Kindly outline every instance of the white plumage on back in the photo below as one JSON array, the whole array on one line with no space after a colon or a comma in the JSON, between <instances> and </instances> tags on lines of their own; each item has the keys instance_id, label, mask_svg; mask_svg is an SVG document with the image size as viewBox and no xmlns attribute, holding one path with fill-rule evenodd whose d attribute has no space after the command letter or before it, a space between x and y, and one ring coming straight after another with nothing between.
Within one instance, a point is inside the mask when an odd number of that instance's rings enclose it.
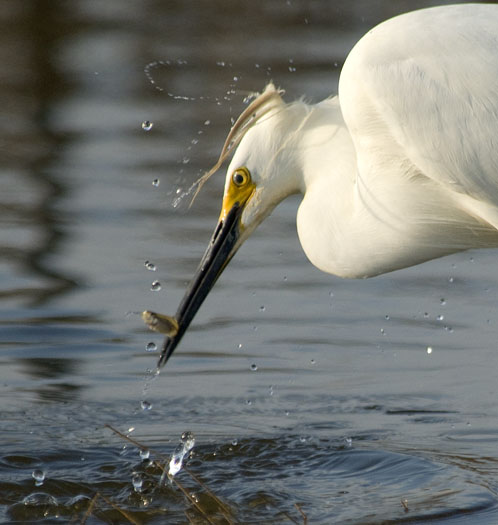
<instances>
[{"instance_id":1,"label":"white plumage on back","mask_svg":"<svg viewBox=\"0 0 498 525\"><path fill-rule=\"evenodd\" d=\"M249 232L287 195L299 191L304 193L297 220L298 233L304 250L313 264L325 271L346 277L368 277L415 264L461 250L498 245L498 41L498 6L469 4L427 9L399 16L379 25L362 38L348 56L341 74L338 97L311 106L300 102L279 106L252 126L242 139L228 170L227 184L234 169L244 165L251 171L256 187L254 198L247 205L243 221Z\"/></svg>"}]
</instances>

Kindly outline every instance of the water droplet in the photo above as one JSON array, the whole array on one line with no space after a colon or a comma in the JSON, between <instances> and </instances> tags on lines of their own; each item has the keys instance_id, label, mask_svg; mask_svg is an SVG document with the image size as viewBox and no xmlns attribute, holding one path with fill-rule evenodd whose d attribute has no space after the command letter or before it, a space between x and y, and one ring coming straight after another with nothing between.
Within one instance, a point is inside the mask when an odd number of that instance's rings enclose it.
<instances>
[{"instance_id":1,"label":"water droplet","mask_svg":"<svg viewBox=\"0 0 498 525\"><path fill-rule=\"evenodd\" d=\"M39 469L35 469L32 473L32 476L35 481L35 485L37 486L41 486L44 482L45 478L45 472Z\"/></svg>"},{"instance_id":2,"label":"water droplet","mask_svg":"<svg viewBox=\"0 0 498 525\"><path fill-rule=\"evenodd\" d=\"M187 431L183 433L182 432L181 441L185 450L185 454L191 451L195 445L195 437L193 433L189 431Z\"/></svg>"},{"instance_id":3,"label":"water droplet","mask_svg":"<svg viewBox=\"0 0 498 525\"><path fill-rule=\"evenodd\" d=\"M352 446L352 442L353 442L352 438L348 437L345 437L344 439L344 443L346 448L351 448Z\"/></svg>"},{"instance_id":4,"label":"water droplet","mask_svg":"<svg viewBox=\"0 0 498 525\"><path fill-rule=\"evenodd\" d=\"M141 409L145 411L151 410L152 406L153 405L149 402L145 400L144 400L140 402L141 408Z\"/></svg>"},{"instance_id":5,"label":"water droplet","mask_svg":"<svg viewBox=\"0 0 498 525\"><path fill-rule=\"evenodd\" d=\"M257 371L258 369L257 365L253 363L252 365L251 363L250 369L253 371Z\"/></svg>"},{"instance_id":6,"label":"water droplet","mask_svg":"<svg viewBox=\"0 0 498 525\"><path fill-rule=\"evenodd\" d=\"M210 120L206 120L204 123L205 126L207 126L211 124L211 121Z\"/></svg>"},{"instance_id":7,"label":"water droplet","mask_svg":"<svg viewBox=\"0 0 498 525\"><path fill-rule=\"evenodd\" d=\"M149 342L146 346L146 351L148 352L152 352L157 351L157 344L153 342Z\"/></svg>"},{"instance_id":8,"label":"water droplet","mask_svg":"<svg viewBox=\"0 0 498 525\"><path fill-rule=\"evenodd\" d=\"M161 284L160 282L156 280L157 281L153 281L151 285L151 291L160 291L161 289Z\"/></svg>"},{"instance_id":9,"label":"water droplet","mask_svg":"<svg viewBox=\"0 0 498 525\"><path fill-rule=\"evenodd\" d=\"M147 270L152 271L156 271L157 268L156 267L153 263L147 260L147 261L144 262L144 266L145 266Z\"/></svg>"},{"instance_id":10,"label":"water droplet","mask_svg":"<svg viewBox=\"0 0 498 525\"><path fill-rule=\"evenodd\" d=\"M141 493L143 485L143 480L141 475L139 474L134 474L132 477L132 482L135 492Z\"/></svg>"},{"instance_id":11,"label":"water droplet","mask_svg":"<svg viewBox=\"0 0 498 525\"><path fill-rule=\"evenodd\" d=\"M146 120L142 122L142 129L145 131L149 131L151 130L153 126L153 122L149 121L150 120Z\"/></svg>"},{"instance_id":12,"label":"water droplet","mask_svg":"<svg viewBox=\"0 0 498 525\"><path fill-rule=\"evenodd\" d=\"M390 316L389 315L385 315L385 320L390 320Z\"/></svg>"},{"instance_id":13,"label":"water droplet","mask_svg":"<svg viewBox=\"0 0 498 525\"><path fill-rule=\"evenodd\" d=\"M246 399L246 404L250 406L251 404L252 406L252 402L249 398L247 401Z\"/></svg>"},{"instance_id":14,"label":"water droplet","mask_svg":"<svg viewBox=\"0 0 498 525\"><path fill-rule=\"evenodd\" d=\"M454 277L451 277L447 280L451 283L455 282L454 281Z\"/></svg>"},{"instance_id":15,"label":"water droplet","mask_svg":"<svg viewBox=\"0 0 498 525\"><path fill-rule=\"evenodd\" d=\"M240 344L239 342L238 347L240 350L243 346L243 344L241 343Z\"/></svg>"},{"instance_id":16,"label":"water droplet","mask_svg":"<svg viewBox=\"0 0 498 525\"><path fill-rule=\"evenodd\" d=\"M247 105L248 104L257 97L254 95L256 94L252 93L248 95L243 99L243 103ZM258 67L257 64L256 67Z\"/></svg>"},{"instance_id":17,"label":"water droplet","mask_svg":"<svg viewBox=\"0 0 498 525\"><path fill-rule=\"evenodd\" d=\"M270 385L269 390L269 395L272 396L274 395L274 389L273 385Z\"/></svg>"},{"instance_id":18,"label":"water droplet","mask_svg":"<svg viewBox=\"0 0 498 525\"><path fill-rule=\"evenodd\" d=\"M429 316L428 312L424 312L424 318L428 318Z\"/></svg>"},{"instance_id":19,"label":"water droplet","mask_svg":"<svg viewBox=\"0 0 498 525\"><path fill-rule=\"evenodd\" d=\"M175 450L175 451L172 455L170 460L168 474L170 477L174 477L180 470L182 466L183 460L183 454L180 452L184 449L182 447L181 449Z\"/></svg>"},{"instance_id":20,"label":"water droplet","mask_svg":"<svg viewBox=\"0 0 498 525\"><path fill-rule=\"evenodd\" d=\"M152 181L152 185L155 187L158 187L160 184L160 179L157 178Z\"/></svg>"},{"instance_id":21,"label":"water droplet","mask_svg":"<svg viewBox=\"0 0 498 525\"><path fill-rule=\"evenodd\" d=\"M442 305L446 305L446 300L443 298L440 299L440 304Z\"/></svg>"},{"instance_id":22,"label":"water droplet","mask_svg":"<svg viewBox=\"0 0 498 525\"><path fill-rule=\"evenodd\" d=\"M310 362L312 365L315 365L316 363L315 359L311 359Z\"/></svg>"},{"instance_id":23,"label":"water droplet","mask_svg":"<svg viewBox=\"0 0 498 525\"><path fill-rule=\"evenodd\" d=\"M431 348L433 347L429 346L426 348L427 354L432 354L433 349Z\"/></svg>"},{"instance_id":24,"label":"water droplet","mask_svg":"<svg viewBox=\"0 0 498 525\"><path fill-rule=\"evenodd\" d=\"M263 304L261 307L260 305L260 311L263 312L267 309L266 308Z\"/></svg>"},{"instance_id":25,"label":"water droplet","mask_svg":"<svg viewBox=\"0 0 498 525\"><path fill-rule=\"evenodd\" d=\"M444 315L441 314L436 317L437 321L441 321L444 320Z\"/></svg>"},{"instance_id":26,"label":"water droplet","mask_svg":"<svg viewBox=\"0 0 498 525\"><path fill-rule=\"evenodd\" d=\"M132 433L133 431L134 433L135 427L129 427L128 431L127 432L128 435Z\"/></svg>"},{"instance_id":27,"label":"water droplet","mask_svg":"<svg viewBox=\"0 0 498 525\"><path fill-rule=\"evenodd\" d=\"M238 444L238 443L237 439L233 439L231 442L232 446L237 446Z\"/></svg>"},{"instance_id":28,"label":"water droplet","mask_svg":"<svg viewBox=\"0 0 498 525\"><path fill-rule=\"evenodd\" d=\"M146 449L140 449L139 452L140 457L142 460L146 460L149 459L150 455L150 450Z\"/></svg>"},{"instance_id":29,"label":"water droplet","mask_svg":"<svg viewBox=\"0 0 498 525\"><path fill-rule=\"evenodd\" d=\"M382 335L385 335L385 330L386 329L382 328L381 327L380 332Z\"/></svg>"}]
</instances>

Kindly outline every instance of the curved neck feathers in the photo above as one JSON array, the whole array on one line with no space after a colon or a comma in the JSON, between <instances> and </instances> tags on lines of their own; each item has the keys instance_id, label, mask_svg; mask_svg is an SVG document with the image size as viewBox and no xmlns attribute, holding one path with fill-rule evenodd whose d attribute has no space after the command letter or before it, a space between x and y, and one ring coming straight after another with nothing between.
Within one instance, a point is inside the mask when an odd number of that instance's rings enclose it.
<instances>
[{"instance_id":1,"label":"curved neck feathers","mask_svg":"<svg viewBox=\"0 0 498 525\"><path fill-rule=\"evenodd\" d=\"M274 201L279 202L288 196L299 192L304 195L310 186L320 179L333 180L342 180L341 186L345 191L352 190L356 171L356 156L354 146L341 114L338 98L334 97L312 106L301 101L277 106L268 119L266 127L263 122L264 133L258 134L262 142L260 147L265 150L264 163L260 168L265 185L272 188L269 193ZM344 184L345 178L349 178L350 182L349 186Z\"/></svg>"},{"instance_id":2,"label":"curved neck feathers","mask_svg":"<svg viewBox=\"0 0 498 525\"><path fill-rule=\"evenodd\" d=\"M465 211L459 203L458 196L446 190L419 171L383 128L372 129L372 137L387 133L383 140L360 145L355 144L343 120L338 97L313 106L307 106L307 116L300 132L300 142L296 149L296 164L299 168L300 189L304 195L297 217L298 234L305 253L313 264L324 271L344 277L361 278L377 275L416 264L462 250L494 246L498 246L498 233L495 228ZM390 144L389 155L379 144Z\"/></svg>"}]
</instances>

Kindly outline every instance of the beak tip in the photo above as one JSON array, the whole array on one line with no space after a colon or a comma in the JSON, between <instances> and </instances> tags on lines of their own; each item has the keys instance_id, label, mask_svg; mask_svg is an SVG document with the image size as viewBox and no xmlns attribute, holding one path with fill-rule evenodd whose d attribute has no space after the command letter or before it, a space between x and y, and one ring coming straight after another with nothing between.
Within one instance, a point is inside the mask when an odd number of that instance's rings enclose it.
<instances>
[{"instance_id":1,"label":"beak tip","mask_svg":"<svg viewBox=\"0 0 498 525\"><path fill-rule=\"evenodd\" d=\"M236 202L224 218L219 221L206 251L192 280L189 285L174 317L147 311L142 312L142 318L149 328L166 335L158 363L158 369L162 368L173 353L200 306L222 272L238 248L237 242L240 235L239 226L241 213L244 209Z\"/></svg>"},{"instance_id":2,"label":"beak tip","mask_svg":"<svg viewBox=\"0 0 498 525\"><path fill-rule=\"evenodd\" d=\"M166 336L163 346L161 354L159 358L157 367L160 369L166 364L173 352L176 347L175 339L174 337Z\"/></svg>"}]
</instances>

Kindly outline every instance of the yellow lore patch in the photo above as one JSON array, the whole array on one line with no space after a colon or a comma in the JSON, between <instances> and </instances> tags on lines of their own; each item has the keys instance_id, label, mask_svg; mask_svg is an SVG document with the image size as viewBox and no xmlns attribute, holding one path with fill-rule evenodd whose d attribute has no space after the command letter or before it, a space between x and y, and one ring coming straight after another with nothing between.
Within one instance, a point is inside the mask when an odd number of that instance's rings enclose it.
<instances>
[{"instance_id":1,"label":"yellow lore patch","mask_svg":"<svg viewBox=\"0 0 498 525\"><path fill-rule=\"evenodd\" d=\"M250 172L247 168L242 167L235 170L232 175L228 188L223 199L222 208L219 220L223 221L231 209L236 205L243 207L251 197L255 189L255 185L252 181Z\"/></svg>"}]
</instances>

